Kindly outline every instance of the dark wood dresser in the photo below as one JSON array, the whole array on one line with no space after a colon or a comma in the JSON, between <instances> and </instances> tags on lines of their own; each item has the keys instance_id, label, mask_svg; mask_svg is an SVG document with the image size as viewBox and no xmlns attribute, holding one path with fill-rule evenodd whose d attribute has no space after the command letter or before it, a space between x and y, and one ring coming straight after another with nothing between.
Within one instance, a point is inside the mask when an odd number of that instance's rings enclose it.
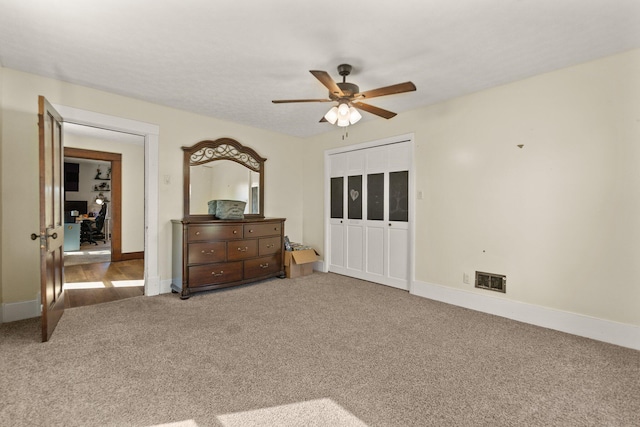
<instances>
[{"instance_id":1,"label":"dark wood dresser","mask_svg":"<svg viewBox=\"0 0 640 427\"><path fill-rule=\"evenodd\" d=\"M179 293L182 300L190 297L191 293L239 285L277 276L284 277L284 260L283 253L284 231L284 218L265 218L261 219L227 220L172 220L173 248L171 291Z\"/></svg>"}]
</instances>

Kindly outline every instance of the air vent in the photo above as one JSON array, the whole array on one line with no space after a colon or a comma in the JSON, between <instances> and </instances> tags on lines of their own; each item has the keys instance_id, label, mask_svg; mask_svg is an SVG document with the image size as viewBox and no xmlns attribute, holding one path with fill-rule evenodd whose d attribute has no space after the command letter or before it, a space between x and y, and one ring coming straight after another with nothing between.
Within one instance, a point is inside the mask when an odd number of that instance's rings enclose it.
<instances>
[{"instance_id":1,"label":"air vent","mask_svg":"<svg viewBox=\"0 0 640 427\"><path fill-rule=\"evenodd\" d=\"M506 293L506 276L497 274L476 271L475 282L475 287L478 288L491 290L499 292Z\"/></svg>"}]
</instances>

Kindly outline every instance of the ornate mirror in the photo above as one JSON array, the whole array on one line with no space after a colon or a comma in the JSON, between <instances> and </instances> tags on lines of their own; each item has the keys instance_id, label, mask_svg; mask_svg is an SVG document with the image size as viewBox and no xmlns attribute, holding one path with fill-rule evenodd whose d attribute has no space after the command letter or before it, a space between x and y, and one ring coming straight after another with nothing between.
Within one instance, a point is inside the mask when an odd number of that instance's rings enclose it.
<instances>
[{"instance_id":1,"label":"ornate mirror","mask_svg":"<svg viewBox=\"0 0 640 427\"><path fill-rule=\"evenodd\" d=\"M222 138L214 141L206 140L197 143L189 147L182 147L184 154L183 168L184 172L184 218L202 218L214 219L214 215L209 214L208 202L212 200L237 200L246 202L244 216L250 218L264 218L264 163L266 159L257 154L253 149L244 146L236 140L228 138Z\"/></svg>"}]
</instances>

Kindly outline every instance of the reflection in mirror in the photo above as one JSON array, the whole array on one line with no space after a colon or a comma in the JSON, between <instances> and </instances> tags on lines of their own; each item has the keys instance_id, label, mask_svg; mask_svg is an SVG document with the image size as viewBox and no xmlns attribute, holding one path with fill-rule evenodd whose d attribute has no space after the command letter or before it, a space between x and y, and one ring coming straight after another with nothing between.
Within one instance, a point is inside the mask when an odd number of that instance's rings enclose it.
<instances>
[{"instance_id":1,"label":"reflection in mirror","mask_svg":"<svg viewBox=\"0 0 640 427\"><path fill-rule=\"evenodd\" d=\"M259 214L259 173L250 170L235 162L229 161L218 161L190 167L191 184L190 205L190 215L208 215L208 201L213 200L238 200L246 203L244 214Z\"/></svg>"},{"instance_id":2,"label":"reflection in mirror","mask_svg":"<svg viewBox=\"0 0 640 427\"><path fill-rule=\"evenodd\" d=\"M222 138L214 141L208 140L202 141L190 147L183 147L184 155L184 218L212 216L209 212L209 200L235 200L246 202L244 216L263 218L264 194L263 188L264 182L264 163L266 159L261 157L253 150L230 138Z\"/></svg>"}]
</instances>

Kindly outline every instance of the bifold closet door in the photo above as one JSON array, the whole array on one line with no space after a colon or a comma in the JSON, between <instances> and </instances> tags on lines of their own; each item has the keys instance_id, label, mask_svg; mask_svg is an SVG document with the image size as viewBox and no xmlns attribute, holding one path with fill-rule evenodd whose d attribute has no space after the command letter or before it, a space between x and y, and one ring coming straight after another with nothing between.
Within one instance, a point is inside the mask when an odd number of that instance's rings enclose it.
<instances>
[{"instance_id":1,"label":"bifold closet door","mask_svg":"<svg viewBox=\"0 0 640 427\"><path fill-rule=\"evenodd\" d=\"M404 142L337 154L329 156L330 160L330 238L329 271L376 282L408 290L409 268L409 176L411 159L409 142Z\"/></svg>"}]
</instances>

